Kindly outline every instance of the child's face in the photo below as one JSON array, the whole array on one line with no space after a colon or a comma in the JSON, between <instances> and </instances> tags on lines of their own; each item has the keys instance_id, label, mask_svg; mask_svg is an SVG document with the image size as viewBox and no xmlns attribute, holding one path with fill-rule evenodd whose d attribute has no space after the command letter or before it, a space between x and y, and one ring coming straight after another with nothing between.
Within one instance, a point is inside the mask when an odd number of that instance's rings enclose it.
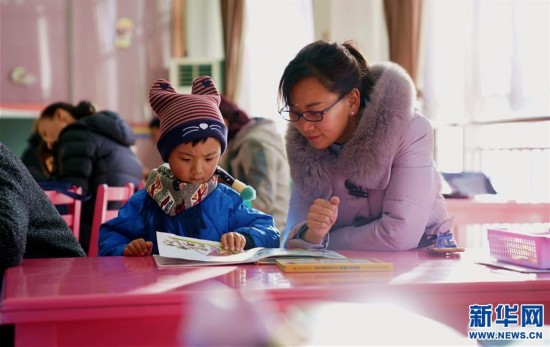
<instances>
[{"instance_id":1,"label":"child's face","mask_svg":"<svg viewBox=\"0 0 550 347\"><path fill-rule=\"evenodd\" d=\"M198 142L195 146L191 142L181 144L174 148L171 152L168 158L168 162L175 177L182 182L186 183L199 184L205 183L213 176L221 154L221 145L217 139L210 137L203 142Z\"/></svg>"}]
</instances>

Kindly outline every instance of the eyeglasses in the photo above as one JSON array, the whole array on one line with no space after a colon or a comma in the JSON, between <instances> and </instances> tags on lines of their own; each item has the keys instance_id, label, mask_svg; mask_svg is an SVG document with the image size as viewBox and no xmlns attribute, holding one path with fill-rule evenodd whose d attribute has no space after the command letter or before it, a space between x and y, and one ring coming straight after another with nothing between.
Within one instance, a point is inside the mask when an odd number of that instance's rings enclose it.
<instances>
[{"instance_id":1,"label":"eyeglasses","mask_svg":"<svg viewBox=\"0 0 550 347\"><path fill-rule=\"evenodd\" d=\"M320 122L323 118L324 115L344 98L346 94L344 94L337 99L334 103L330 105L326 108L320 111L310 111L298 112L290 110L288 105L279 110L279 114L287 121L294 122L300 121L300 117L309 122Z\"/></svg>"}]
</instances>

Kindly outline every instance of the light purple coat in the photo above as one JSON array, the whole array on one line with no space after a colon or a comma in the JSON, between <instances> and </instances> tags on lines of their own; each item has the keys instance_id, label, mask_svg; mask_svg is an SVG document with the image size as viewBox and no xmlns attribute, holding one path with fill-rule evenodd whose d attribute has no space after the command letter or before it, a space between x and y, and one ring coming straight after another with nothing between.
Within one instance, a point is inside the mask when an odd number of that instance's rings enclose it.
<instances>
[{"instance_id":1,"label":"light purple coat","mask_svg":"<svg viewBox=\"0 0 550 347\"><path fill-rule=\"evenodd\" d=\"M441 193L441 179L433 160L433 130L428 120L415 111L416 93L411 79L401 67L393 63L382 63L371 66L371 72L376 80L371 99L364 110L355 134L341 149L338 154L333 148L318 150L309 145L308 141L293 126L289 126L286 137L286 148L293 180L293 187L286 227L280 245L290 248L328 247L334 249L397 251L412 249L418 247L422 239L450 229L453 219L448 217L445 201ZM327 199L334 195L340 198L337 220L323 245L311 244L295 236L299 230L305 224L309 208L316 198ZM367 193L368 197L357 197L349 193L350 184Z\"/></svg>"}]
</instances>

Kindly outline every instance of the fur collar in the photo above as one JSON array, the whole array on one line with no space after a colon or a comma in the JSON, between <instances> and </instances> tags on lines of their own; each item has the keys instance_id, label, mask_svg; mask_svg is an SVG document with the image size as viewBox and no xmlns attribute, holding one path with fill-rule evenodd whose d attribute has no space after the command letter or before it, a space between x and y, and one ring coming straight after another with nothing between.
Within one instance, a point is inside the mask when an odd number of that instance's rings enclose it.
<instances>
[{"instance_id":1,"label":"fur collar","mask_svg":"<svg viewBox=\"0 0 550 347\"><path fill-rule=\"evenodd\" d=\"M308 141L299 132L294 126L289 125L286 136L286 148L291 170L292 177L298 187L303 187L306 194L310 193L327 198L332 194L331 190L332 174L336 168L349 180L363 189L385 189L389 182L392 164L397 148L407 129L414 114L414 106L416 94L413 82L404 69L395 63L386 62L372 65L369 71L375 80L375 86L370 96L370 100L364 110L355 134L342 148L340 155L337 157L327 149L323 150L317 150L309 145Z\"/></svg>"}]
</instances>

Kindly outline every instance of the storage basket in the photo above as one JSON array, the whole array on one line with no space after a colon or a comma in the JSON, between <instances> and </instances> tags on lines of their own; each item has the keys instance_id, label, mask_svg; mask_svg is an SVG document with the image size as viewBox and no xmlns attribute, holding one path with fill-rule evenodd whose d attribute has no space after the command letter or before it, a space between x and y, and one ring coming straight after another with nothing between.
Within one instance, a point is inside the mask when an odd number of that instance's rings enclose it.
<instances>
[{"instance_id":1,"label":"storage basket","mask_svg":"<svg viewBox=\"0 0 550 347\"><path fill-rule=\"evenodd\" d=\"M503 229L488 229L488 237L490 254L499 261L539 269L550 269L550 232L532 233L523 233L515 232Z\"/></svg>"}]
</instances>

